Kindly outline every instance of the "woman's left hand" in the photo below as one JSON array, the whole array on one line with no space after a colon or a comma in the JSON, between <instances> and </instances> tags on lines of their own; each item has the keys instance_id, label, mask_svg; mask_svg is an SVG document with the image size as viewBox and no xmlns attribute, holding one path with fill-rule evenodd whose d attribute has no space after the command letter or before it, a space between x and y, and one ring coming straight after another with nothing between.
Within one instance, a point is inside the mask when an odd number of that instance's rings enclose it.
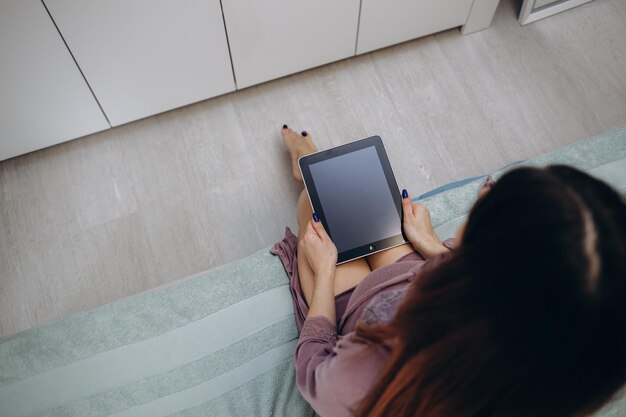
<instances>
[{"instance_id":1,"label":"woman's left hand","mask_svg":"<svg viewBox=\"0 0 626 417\"><path fill-rule=\"evenodd\" d=\"M448 252L448 250L441 242L432 227L429 211L426 207L416 202L412 202L407 192L402 197L403 215L403 229L405 234L415 249L426 258L432 257L438 254Z\"/></svg>"}]
</instances>

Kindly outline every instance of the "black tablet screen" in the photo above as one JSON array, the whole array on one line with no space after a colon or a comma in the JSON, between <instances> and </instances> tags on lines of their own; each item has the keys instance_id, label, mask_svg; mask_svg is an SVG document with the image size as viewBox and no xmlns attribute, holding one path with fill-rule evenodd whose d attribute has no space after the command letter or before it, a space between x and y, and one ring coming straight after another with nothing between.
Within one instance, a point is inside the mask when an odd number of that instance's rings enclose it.
<instances>
[{"instance_id":1,"label":"black tablet screen","mask_svg":"<svg viewBox=\"0 0 626 417\"><path fill-rule=\"evenodd\" d=\"M329 228L332 232L331 237L339 252L353 249L366 243L379 241L399 234L401 229L400 218L375 147L372 146L309 165L309 167Z\"/></svg>"}]
</instances>

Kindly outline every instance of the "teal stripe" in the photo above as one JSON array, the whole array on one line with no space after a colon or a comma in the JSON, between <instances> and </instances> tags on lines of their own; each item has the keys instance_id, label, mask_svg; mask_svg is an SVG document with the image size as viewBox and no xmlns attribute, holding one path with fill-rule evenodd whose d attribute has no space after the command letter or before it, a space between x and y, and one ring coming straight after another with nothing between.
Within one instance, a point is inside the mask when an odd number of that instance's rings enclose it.
<instances>
[{"instance_id":1,"label":"teal stripe","mask_svg":"<svg viewBox=\"0 0 626 417\"><path fill-rule=\"evenodd\" d=\"M104 417L146 403L156 400L161 397L185 390L228 372L263 354L268 351L298 338L298 331L292 314L288 318L265 328L222 349L203 358L180 367L166 373L154 376L120 387L77 400L35 415L39 417L83 417L87 414L91 417ZM285 384L289 374L279 378ZM271 389L277 389L278 385L274 384ZM267 387L268 393L271 387Z\"/></svg>"},{"instance_id":2,"label":"teal stripe","mask_svg":"<svg viewBox=\"0 0 626 417\"><path fill-rule=\"evenodd\" d=\"M268 417L312 417L316 415L310 406L302 397L296 386L295 374L293 361L289 360L281 365L250 380L225 394L198 406L176 413L168 417L237 417L241 416Z\"/></svg>"},{"instance_id":3,"label":"teal stripe","mask_svg":"<svg viewBox=\"0 0 626 417\"><path fill-rule=\"evenodd\" d=\"M200 320L148 340L107 351L82 360L59 367L0 388L0 415L7 417L28 415L145 378L163 373L203 357L235 342L293 314L290 292L286 284L232 305Z\"/></svg>"},{"instance_id":4,"label":"teal stripe","mask_svg":"<svg viewBox=\"0 0 626 417\"><path fill-rule=\"evenodd\" d=\"M163 417L198 406L210 400L220 396L283 363L292 357L297 341L293 341L268 351L264 354L229 372L191 388L127 410L113 415L110 417Z\"/></svg>"},{"instance_id":5,"label":"teal stripe","mask_svg":"<svg viewBox=\"0 0 626 417\"><path fill-rule=\"evenodd\" d=\"M623 194L626 194L626 159L616 161L600 166L590 170L589 173L595 177L600 179L610 184Z\"/></svg>"},{"instance_id":6,"label":"teal stripe","mask_svg":"<svg viewBox=\"0 0 626 417\"><path fill-rule=\"evenodd\" d=\"M55 368L122 346L143 341L194 322L242 300L287 283L288 279L280 260L265 249L242 260L195 275L177 283L152 290L103 306L56 320L0 341L0 387Z\"/></svg>"}]
</instances>

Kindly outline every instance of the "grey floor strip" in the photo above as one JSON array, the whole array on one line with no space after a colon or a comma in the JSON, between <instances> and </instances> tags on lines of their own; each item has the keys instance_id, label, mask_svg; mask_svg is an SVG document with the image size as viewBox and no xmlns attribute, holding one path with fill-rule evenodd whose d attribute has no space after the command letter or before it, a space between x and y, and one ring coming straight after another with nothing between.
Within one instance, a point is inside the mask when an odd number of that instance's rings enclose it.
<instances>
[{"instance_id":1,"label":"grey floor strip","mask_svg":"<svg viewBox=\"0 0 626 417\"><path fill-rule=\"evenodd\" d=\"M259 294L228 307L200 320L147 340L100 353L91 357L56 368L0 388L0 413L3 417L28 415L148 377L163 373L206 356L256 332L293 314L291 297L287 284Z\"/></svg>"},{"instance_id":2,"label":"grey floor strip","mask_svg":"<svg viewBox=\"0 0 626 417\"><path fill-rule=\"evenodd\" d=\"M113 415L110 417L163 417L201 405L224 394L266 372L289 359L293 354L297 340L288 343L275 348L236 368L229 372L188 389L124 411Z\"/></svg>"}]
</instances>

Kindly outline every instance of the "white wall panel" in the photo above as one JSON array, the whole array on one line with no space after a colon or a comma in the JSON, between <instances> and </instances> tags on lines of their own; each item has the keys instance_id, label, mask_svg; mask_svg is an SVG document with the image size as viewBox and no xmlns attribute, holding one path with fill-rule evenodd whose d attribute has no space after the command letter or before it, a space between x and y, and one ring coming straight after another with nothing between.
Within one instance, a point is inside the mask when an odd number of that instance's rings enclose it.
<instances>
[{"instance_id":1,"label":"white wall panel","mask_svg":"<svg viewBox=\"0 0 626 417\"><path fill-rule=\"evenodd\" d=\"M41 2L37 0L2 0L0 4L0 160L8 158L101 130L110 128L107 122Z\"/></svg>"},{"instance_id":2,"label":"white wall panel","mask_svg":"<svg viewBox=\"0 0 626 417\"><path fill-rule=\"evenodd\" d=\"M235 89L219 0L45 0L50 12L112 125L117 125L225 93Z\"/></svg>"},{"instance_id":3,"label":"white wall panel","mask_svg":"<svg viewBox=\"0 0 626 417\"><path fill-rule=\"evenodd\" d=\"M242 88L355 55L355 50L360 0L223 0L222 2L233 62L238 87Z\"/></svg>"},{"instance_id":4,"label":"white wall panel","mask_svg":"<svg viewBox=\"0 0 626 417\"><path fill-rule=\"evenodd\" d=\"M360 54L451 28L461 26L466 22L473 0L362 0L361 15L357 53Z\"/></svg>"}]
</instances>

